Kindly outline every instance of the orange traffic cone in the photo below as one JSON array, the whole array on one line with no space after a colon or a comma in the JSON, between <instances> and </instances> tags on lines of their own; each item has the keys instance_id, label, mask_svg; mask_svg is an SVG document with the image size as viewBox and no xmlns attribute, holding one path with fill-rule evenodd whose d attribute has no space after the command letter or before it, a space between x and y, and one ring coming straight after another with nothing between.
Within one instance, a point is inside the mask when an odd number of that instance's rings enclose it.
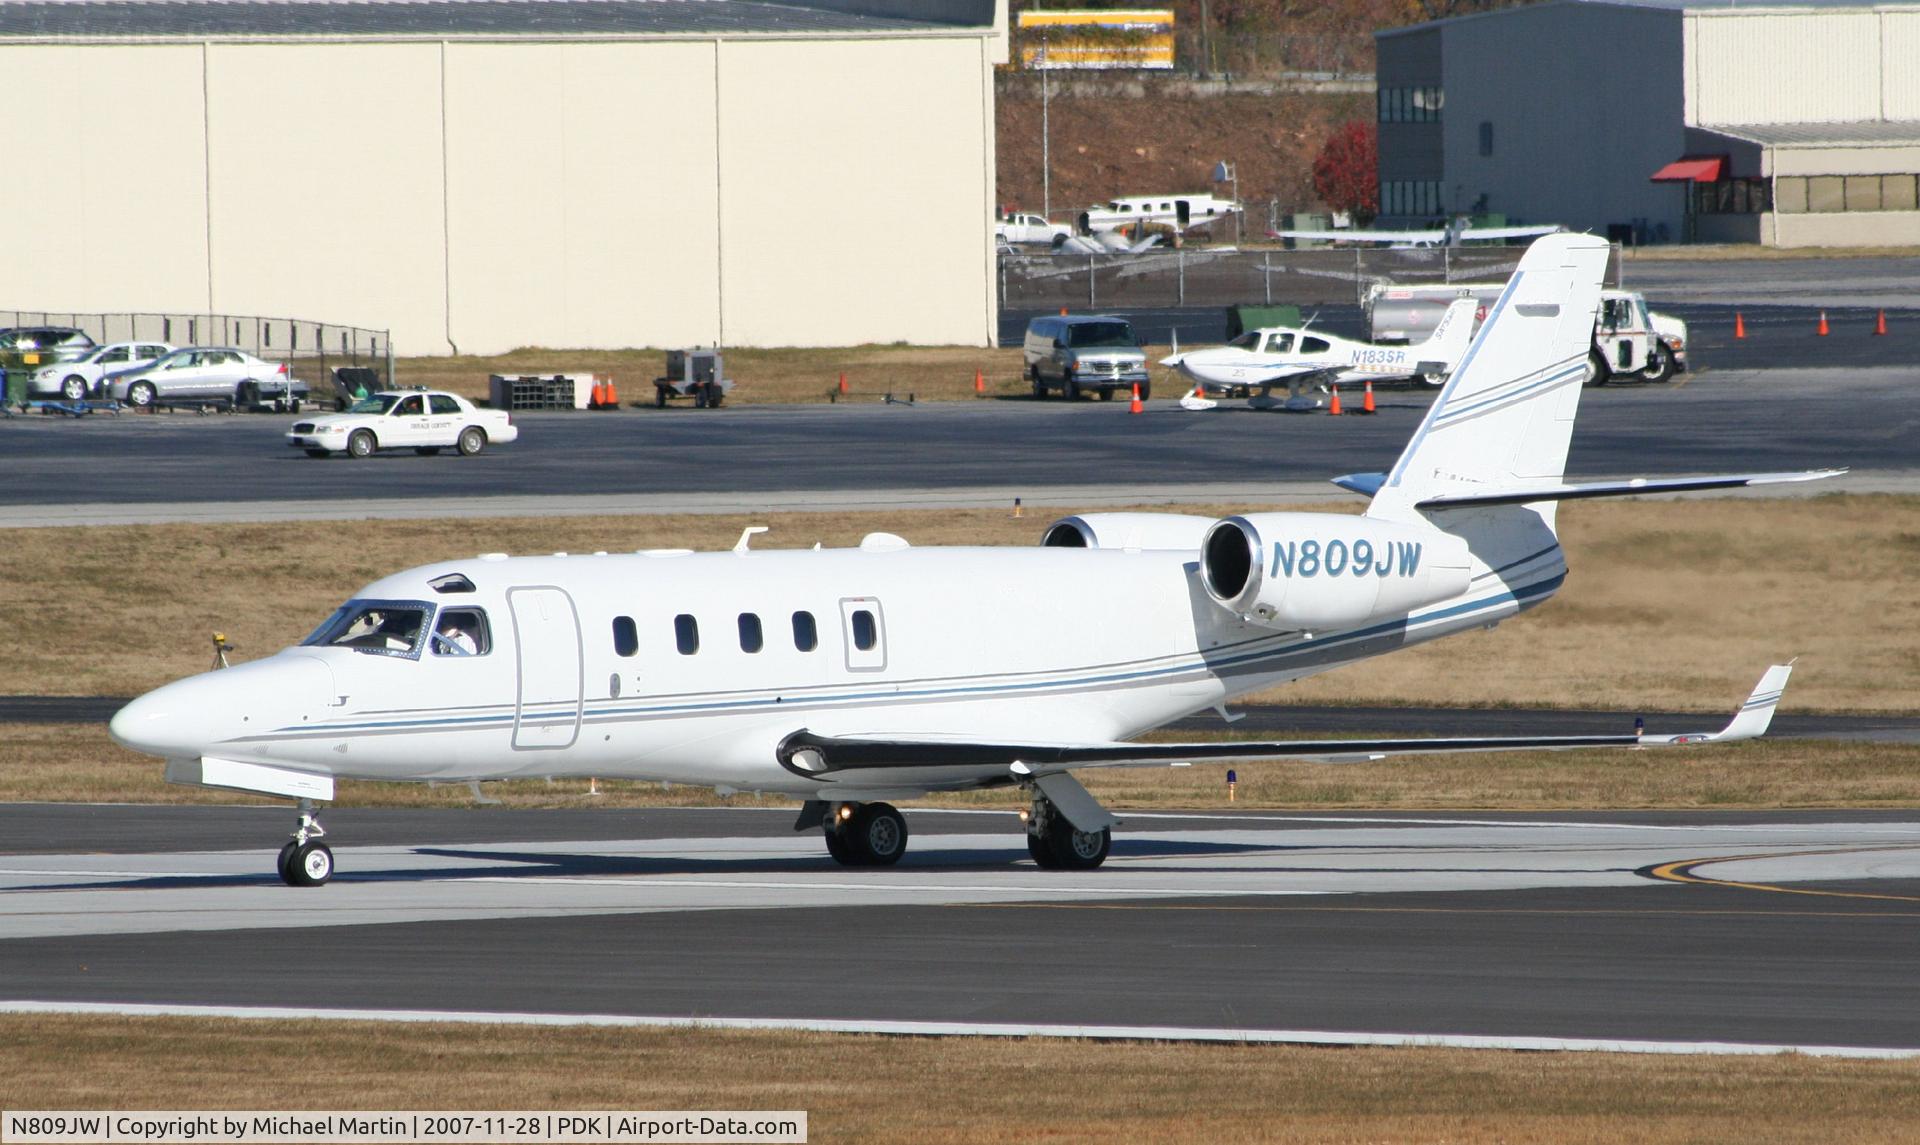
<instances>
[{"instance_id":1,"label":"orange traffic cone","mask_svg":"<svg viewBox=\"0 0 1920 1145\"><path fill-rule=\"evenodd\" d=\"M1062 306L1059 310L1059 316L1068 316L1068 307Z\"/></svg>"},{"instance_id":2,"label":"orange traffic cone","mask_svg":"<svg viewBox=\"0 0 1920 1145\"><path fill-rule=\"evenodd\" d=\"M1878 313L1874 335L1878 336L1887 334L1887 328L1885 312L1882 308Z\"/></svg>"},{"instance_id":3,"label":"orange traffic cone","mask_svg":"<svg viewBox=\"0 0 1920 1145\"><path fill-rule=\"evenodd\" d=\"M843 396L849 393L846 374L842 371L839 375L838 388L838 393Z\"/></svg>"},{"instance_id":4,"label":"orange traffic cone","mask_svg":"<svg viewBox=\"0 0 1920 1145\"><path fill-rule=\"evenodd\" d=\"M610 376L604 386L604 395L608 408L619 408L619 399L616 386Z\"/></svg>"},{"instance_id":5,"label":"orange traffic cone","mask_svg":"<svg viewBox=\"0 0 1920 1145\"><path fill-rule=\"evenodd\" d=\"M1343 412L1337 385L1336 383L1331 389L1331 400L1329 410L1330 415L1335 416L1340 416Z\"/></svg>"},{"instance_id":6,"label":"orange traffic cone","mask_svg":"<svg viewBox=\"0 0 1920 1145\"><path fill-rule=\"evenodd\" d=\"M1744 339L1747 337L1745 328L1743 315L1739 312L1736 312L1736 319L1734 337L1736 339Z\"/></svg>"},{"instance_id":7,"label":"orange traffic cone","mask_svg":"<svg viewBox=\"0 0 1920 1145\"><path fill-rule=\"evenodd\" d=\"M1373 414L1377 413L1371 379L1366 379L1363 400L1363 405L1360 412L1364 414Z\"/></svg>"},{"instance_id":8,"label":"orange traffic cone","mask_svg":"<svg viewBox=\"0 0 1920 1145\"><path fill-rule=\"evenodd\" d=\"M1826 313L1823 309L1821 312L1817 329L1817 336L1828 336L1830 332L1828 320Z\"/></svg>"},{"instance_id":9,"label":"orange traffic cone","mask_svg":"<svg viewBox=\"0 0 1920 1145\"><path fill-rule=\"evenodd\" d=\"M983 370L977 368L974 383L974 391L977 396L985 396L986 391L984 383L984 375Z\"/></svg>"},{"instance_id":10,"label":"orange traffic cone","mask_svg":"<svg viewBox=\"0 0 1920 1145\"><path fill-rule=\"evenodd\" d=\"M1137 382L1132 385L1132 395L1129 412L1132 414L1140 414L1144 412L1144 407L1140 392L1140 388Z\"/></svg>"}]
</instances>

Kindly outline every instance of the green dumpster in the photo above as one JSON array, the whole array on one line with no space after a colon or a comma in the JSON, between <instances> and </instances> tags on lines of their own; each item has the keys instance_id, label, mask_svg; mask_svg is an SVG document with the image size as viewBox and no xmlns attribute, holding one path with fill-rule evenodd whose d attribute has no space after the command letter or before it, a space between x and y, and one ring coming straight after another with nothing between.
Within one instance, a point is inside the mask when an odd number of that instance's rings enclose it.
<instances>
[{"instance_id":1,"label":"green dumpster","mask_svg":"<svg viewBox=\"0 0 1920 1145\"><path fill-rule=\"evenodd\" d=\"M28 372L18 369L0 370L5 379L5 403L12 406L24 406L28 396L27 388L29 377Z\"/></svg>"}]
</instances>

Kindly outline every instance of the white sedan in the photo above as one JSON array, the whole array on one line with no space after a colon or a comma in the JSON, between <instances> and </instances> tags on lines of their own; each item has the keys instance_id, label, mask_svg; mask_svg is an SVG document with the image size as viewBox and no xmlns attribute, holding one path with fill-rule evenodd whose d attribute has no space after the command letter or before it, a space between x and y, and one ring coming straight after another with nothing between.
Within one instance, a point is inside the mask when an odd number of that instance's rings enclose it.
<instances>
[{"instance_id":1,"label":"white sedan","mask_svg":"<svg viewBox=\"0 0 1920 1145\"><path fill-rule=\"evenodd\" d=\"M436 391L381 391L355 403L346 412L297 421L286 436L290 446L305 450L310 457L323 458L334 452L345 452L349 457L364 458L381 449L411 448L421 455L432 455L450 447L468 456L480 453L488 444L513 442L519 435L509 412L481 409L458 395Z\"/></svg>"},{"instance_id":2,"label":"white sedan","mask_svg":"<svg viewBox=\"0 0 1920 1145\"><path fill-rule=\"evenodd\" d=\"M173 351L173 346L158 342L119 342L96 347L79 357L40 368L32 374L27 388L36 395L59 395L69 401L80 401L99 389L103 377L108 373L129 370L148 365Z\"/></svg>"}]
</instances>

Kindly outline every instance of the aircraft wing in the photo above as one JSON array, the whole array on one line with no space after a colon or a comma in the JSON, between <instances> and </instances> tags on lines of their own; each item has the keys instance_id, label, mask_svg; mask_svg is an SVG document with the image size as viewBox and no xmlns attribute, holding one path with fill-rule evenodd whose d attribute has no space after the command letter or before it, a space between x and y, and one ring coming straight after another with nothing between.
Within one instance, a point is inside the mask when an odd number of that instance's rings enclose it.
<instances>
[{"instance_id":1,"label":"aircraft wing","mask_svg":"<svg viewBox=\"0 0 1920 1145\"><path fill-rule=\"evenodd\" d=\"M1488 240L1499 240L1517 238L1537 237L1562 232L1566 228L1556 225L1542 225L1538 226L1498 227L1487 228L1469 227L1459 233L1459 238L1463 241Z\"/></svg>"},{"instance_id":2,"label":"aircraft wing","mask_svg":"<svg viewBox=\"0 0 1920 1145\"><path fill-rule=\"evenodd\" d=\"M1445 242L1449 233L1443 229L1414 231L1334 230L1282 230L1269 232L1270 237L1285 239L1342 242L1398 244L1435 244Z\"/></svg>"},{"instance_id":3,"label":"aircraft wing","mask_svg":"<svg viewBox=\"0 0 1920 1145\"><path fill-rule=\"evenodd\" d=\"M1393 755L1618 747L1652 748L1735 741L1759 737L1766 732L1791 672L1791 664L1770 666L1746 701L1721 730L1650 736L1636 734L1516 737L1470 737L1362 740L1358 739L1173 743L1021 743L971 741L949 736L873 735L827 736L802 729L784 738L777 751L782 763L795 773L820 778L866 769L1000 767L1017 779L1055 774L1077 768L1168 766L1181 763L1287 759L1327 763L1369 762Z\"/></svg>"}]
</instances>

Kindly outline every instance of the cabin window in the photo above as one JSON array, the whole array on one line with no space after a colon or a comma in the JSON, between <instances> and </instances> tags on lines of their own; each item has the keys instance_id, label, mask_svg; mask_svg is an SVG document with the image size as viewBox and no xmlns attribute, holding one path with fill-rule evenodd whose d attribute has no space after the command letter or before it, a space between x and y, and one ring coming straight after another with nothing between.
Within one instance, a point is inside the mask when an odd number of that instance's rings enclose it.
<instances>
[{"instance_id":1,"label":"cabin window","mask_svg":"<svg viewBox=\"0 0 1920 1145\"><path fill-rule=\"evenodd\" d=\"M1302 337L1300 345L1300 353L1307 354L1322 353L1330 350L1330 343L1324 339L1313 337Z\"/></svg>"},{"instance_id":2,"label":"cabin window","mask_svg":"<svg viewBox=\"0 0 1920 1145\"><path fill-rule=\"evenodd\" d=\"M792 626L795 649L802 652L810 652L815 650L818 644L817 627L814 616L808 611L797 611L792 614Z\"/></svg>"},{"instance_id":3,"label":"cabin window","mask_svg":"<svg viewBox=\"0 0 1920 1145\"><path fill-rule=\"evenodd\" d=\"M418 601L356 600L341 606L302 643L308 646L342 647L366 654L418 658L424 645L428 619L433 614L433 605Z\"/></svg>"},{"instance_id":4,"label":"cabin window","mask_svg":"<svg viewBox=\"0 0 1920 1145\"><path fill-rule=\"evenodd\" d=\"M741 613L738 618L738 629L741 651L748 653L759 653L763 646L763 635L761 622L756 613Z\"/></svg>"},{"instance_id":5,"label":"cabin window","mask_svg":"<svg viewBox=\"0 0 1920 1145\"><path fill-rule=\"evenodd\" d=\"M675 617L674 624L676 636L676 645L679 652L684 655L693 655L699 650L699 638L697 620L691 614L680 614Z\"/></svg>"},{"instance_id":6,"label":"cabin window","mask_svg":"<svg viewBox=\"0 0 1920 1145\"><path fill-rule=\"evenodd\" d=\"M877 644L877 627L874 615L871 611L860 609L851 613L851 627L855 647L861 651L871 651Z\"/></svg>"},{"instance_id":7,"label":"cabin window","mask_svg":"<svg viewBox=\"0 0 1920 1145\"><path fill-rule=\"evenodd\" d=\"M613 619L612 628L615 652L622 657L632 657L637 653L639 644L636 624L633 618L628 616L618 616Z\"/></svg>"},{"instance_id":8,"label":"cabin window","mask_svg":"<svg viewBox=\"0 0 1920 1145\"><path fill-rule=\"evenodd\" d=\"M466 656L485 655L491 651L490 633L484 610L468 608L446 608L440 612L430 643L431 650L436 655L451 656Z\"/></svg>"},{"instance_id":9,"label":"cabin window","mask_svg":"<svg viewBox=\"0 0 1920 1145\"><path fill-rule=\"evenodd\" d=\"M1291 332L1269 335L1265 348L1267 353L1290 353L1293 347L1294 336Z\"/></svg>"}]
</instances>

